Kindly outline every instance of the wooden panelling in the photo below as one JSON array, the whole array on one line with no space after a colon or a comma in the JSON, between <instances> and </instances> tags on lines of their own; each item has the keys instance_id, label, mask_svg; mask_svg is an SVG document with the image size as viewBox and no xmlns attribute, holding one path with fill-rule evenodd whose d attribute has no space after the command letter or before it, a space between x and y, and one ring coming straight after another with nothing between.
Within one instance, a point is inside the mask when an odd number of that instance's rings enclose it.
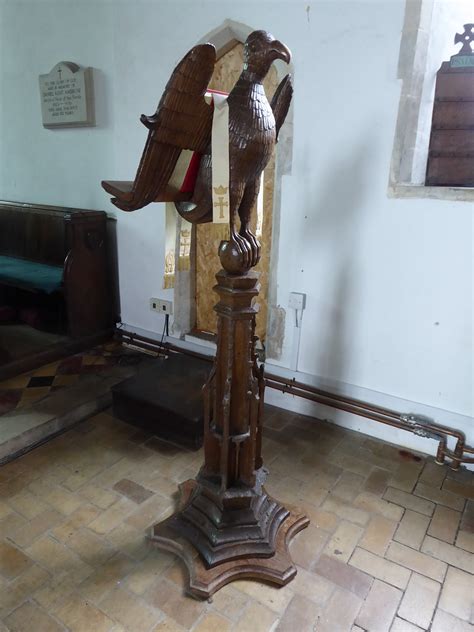
<instances>
[{"instance_id":1,"label":"wooden panelling","mask_svg":"<svg viewBox=\"0 0 474 632\"><path fill-rule=\"evenodd\" d=\"M449 129L474 129L474 102L460 102L447 101L443 102L439 102L433 112L433 128L438 129L448 128Z\"/></svg>"},{"instance_id":2,"label":"wooden panelling","mask_svg":"<svg viewBox=\"0 0 474 632\"><path fill-rule=\"evenodd\" d=\"M444 157L431 157L430 155L428 165L428 174L426 184L434 186L463 186L474 187L474 158Z\"/></svg>"},{"instance_id":3,"label":"wooden panelling","mask_svg":"<svg viewBox=\"0 0 474 632\"><path fill-rule=\"evenodd\" d=\"M432 186L455 186L474 187L474 67L452 68L449 62L444 62L437 74L430 141L426 177L426 184Z\"/></svg>"},{"instance_id":4,"label":"wooden panelling","mask_svg":"<svg viewBox=\"0 0 474 632\"><path fill-rule=\"evenodd\" d=\"M474 101L474 84L472 80L474 74L465 71L463 72L446 72L440 71L438 74L436 89L435 94L435 99L440 100L446 99L451 100ZM469 75L471 75L470 80L469 79Z\"/></svg>"},{"instance_id":5,"label":"wooden panelling","mask_svg":"<svg viewBox=\"0 0 474 632\"><path fill-rule=\"evenodd\" d=\"M446 129L444 130L433 130L432 133L430 147L430 154L435 155L441 153L444 155L453 153L459 156L470 153L472 159L474 156L474 130L468 130L460 129L458 130Z\"/></svg>"}]
</instances>

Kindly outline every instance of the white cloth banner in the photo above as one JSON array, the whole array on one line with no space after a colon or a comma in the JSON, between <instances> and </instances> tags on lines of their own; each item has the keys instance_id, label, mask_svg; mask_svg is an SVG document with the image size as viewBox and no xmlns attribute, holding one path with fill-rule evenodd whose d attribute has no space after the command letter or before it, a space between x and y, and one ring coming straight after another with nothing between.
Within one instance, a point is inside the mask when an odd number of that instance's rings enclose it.
<instances>
[{"instance_id":1,"label":"white cloth banner","mask_svg":"<svg viewBox=\"0 0 474 632\"><path fill-rule=\"evenodd\" d=\"M229 221L229 180L230 176L229 171L229 109L226 96L217 93L213 93L214 109L213 115L211 147L212 151L212 187L213 223L225 223Z\"/></svg>"}]
</instances>

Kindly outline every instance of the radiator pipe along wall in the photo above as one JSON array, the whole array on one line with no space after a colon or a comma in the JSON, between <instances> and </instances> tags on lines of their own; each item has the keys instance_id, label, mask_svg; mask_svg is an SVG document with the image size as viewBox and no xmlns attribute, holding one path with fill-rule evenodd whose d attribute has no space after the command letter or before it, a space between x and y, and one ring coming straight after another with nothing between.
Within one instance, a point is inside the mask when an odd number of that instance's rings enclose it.
<instances>
[{"instance_id":1,"label":"radiator pipe along wall","mask_svg":"<svg viewBox=\"0 0 474 632\"><path fill-rule=\"evenodd\" d=\"M353 414L409 432L418 436L438 441L436 461L440 465L445 463L447 458L451 460L450 467L455 470L459 469L460 463L474 463L474 454L474 449L465 445L465 436L463 432L434 423L430 418L421 415L405 414L373 404L313 387L313 386L265 372L265 386L320 404ZM156 340L122 330L117 330L116 334L123 343L156 353L161 350L188 355L212 362L213 356L203 354L177 346L168 342L163 344ZM453 450L448 448L448 437L455 439L455 445Z\"/></svg>"}]
</instances>

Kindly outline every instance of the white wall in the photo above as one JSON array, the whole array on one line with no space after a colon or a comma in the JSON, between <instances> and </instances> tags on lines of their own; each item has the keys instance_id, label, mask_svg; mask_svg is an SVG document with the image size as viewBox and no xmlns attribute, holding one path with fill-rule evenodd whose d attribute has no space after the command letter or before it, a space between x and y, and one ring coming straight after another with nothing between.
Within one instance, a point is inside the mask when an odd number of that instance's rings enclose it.
<instances>
[{"instance_id":1,"label":"white wall","mask_svg":"<svg viewBox=\"0 0 474 632\"><path fill-rule=\"evenodd\" d=\"M303 323L299 369L311 379L320 376L328 383L403 400L415 410L418 402L440 412L437 421L467 430L469 443L474 444L472 371L473 209L469 203L421 199L416 200L387 198L387 185L400 90L396 75L404 8L402 0L359 2L265 2L181 2L9 2L1 4L1 64L4 99L0 122L0 198L114 210L99 184L101 179L130 179L134 174L147 132L138 121L139 113L152 114L173 66L196 41L228 18L271 31L292 49L295 72L293 169L283 182L279 254L277 265L277 303L286 309L290 290L308 294ZM154 205L133 214L117 214L122 320L134 328L160 333L163 323L148 307L149 296L169 297L171 291L161 291L164 257L164 206ZM54 131L42 129L37 78L63 59L96 67L98 128ZM282 357L275 365L290 366L293 322L289 315ZM357 423L364 432L374 432L372 424ZM388 440L410 441L387 433Z\"/></svg>"}]
</instances>

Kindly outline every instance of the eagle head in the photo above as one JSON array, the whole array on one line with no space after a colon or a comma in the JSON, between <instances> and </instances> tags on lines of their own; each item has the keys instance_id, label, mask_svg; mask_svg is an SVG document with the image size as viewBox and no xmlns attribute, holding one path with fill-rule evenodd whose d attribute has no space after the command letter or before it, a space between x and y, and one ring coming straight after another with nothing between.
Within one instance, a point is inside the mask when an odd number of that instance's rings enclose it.
<instances>
[{"instance_id":1,"label":"eagle head","mask_svg":"<svg viewBox=\"0 0 474 632\"><path fill-rule=\"evenodd\" d=\"M271 65L277 58L289 63L291 59L291 52L284 44L277 40L269 33L263 30L259 30L251 33L246 40L244 48L244 58L245 62L244 69L260 80L265 77Z\"/></svg>"}]
</instances>

